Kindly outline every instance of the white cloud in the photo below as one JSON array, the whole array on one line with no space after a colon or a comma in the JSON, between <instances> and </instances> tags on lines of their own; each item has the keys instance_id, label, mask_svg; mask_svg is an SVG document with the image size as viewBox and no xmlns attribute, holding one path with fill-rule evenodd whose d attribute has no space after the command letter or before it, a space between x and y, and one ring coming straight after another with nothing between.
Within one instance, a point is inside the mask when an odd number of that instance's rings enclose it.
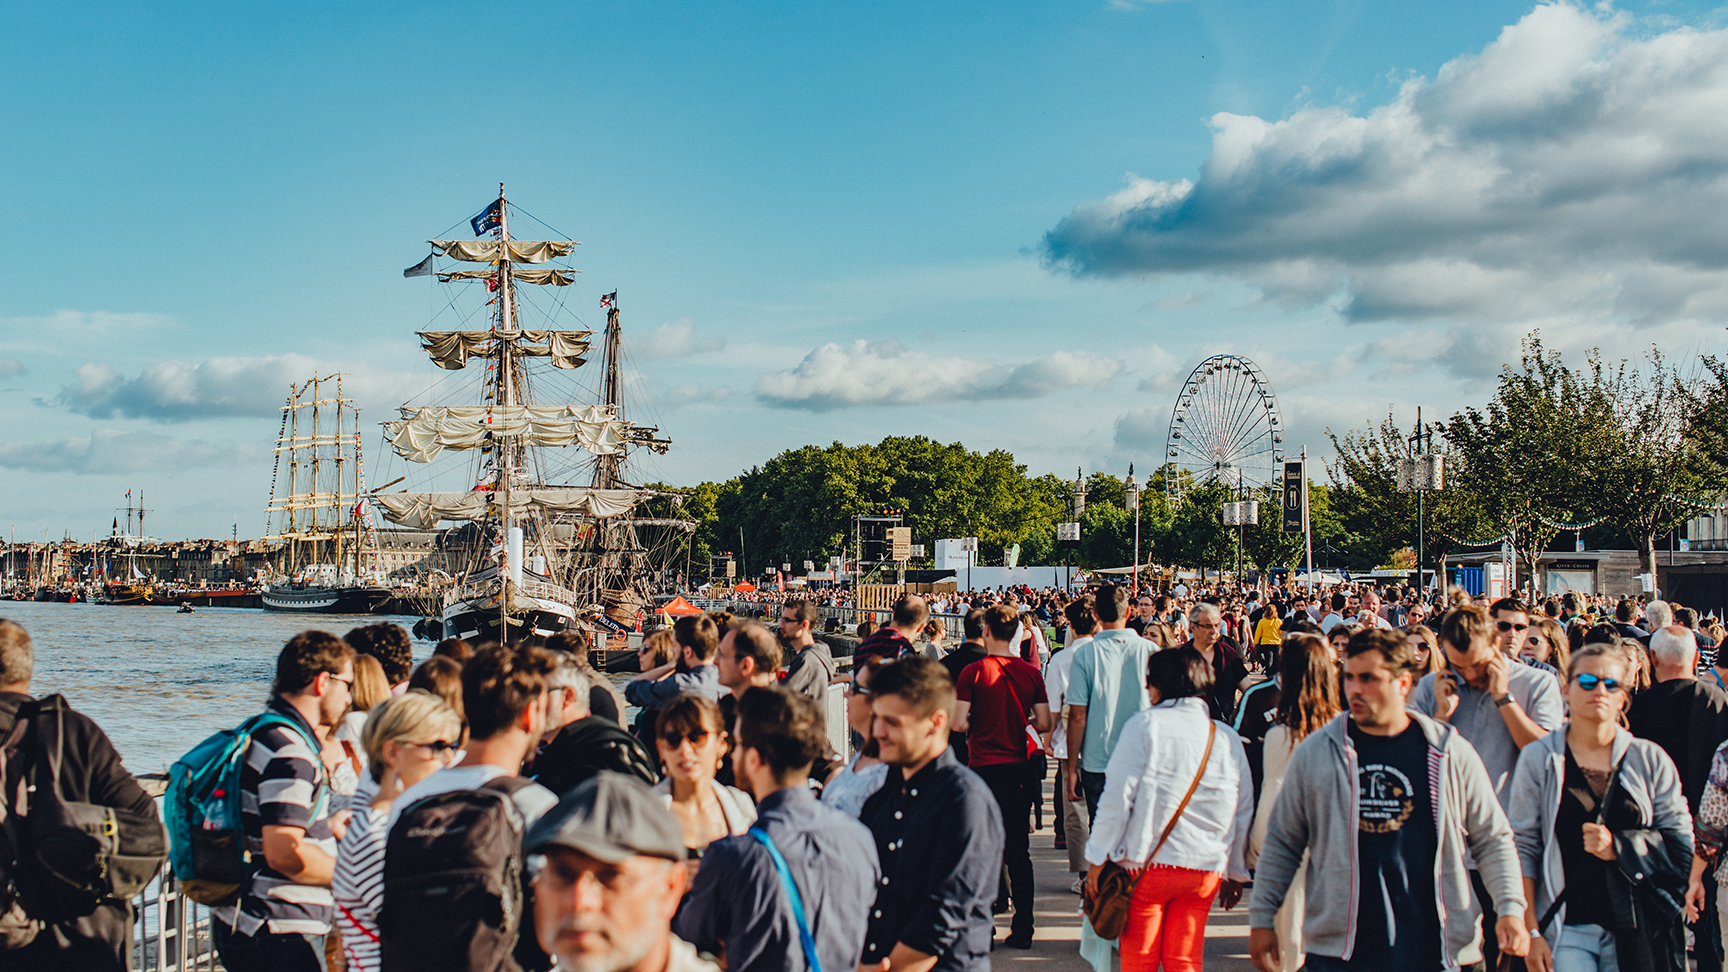
<instances>
[{"instance_id":1,"label":"white cloud","mask_svg":"<svg viewBox=\"0 0 1728 972\"><path fill-rule=\"evenodd\" d=\"M182 440L147 432L125 432L113 429L96 429L88 436L41 442L0 442L0 467L42 472L67 472L92 475L146 472L174 473L189 469L253 465L266 460L267 452L262 448L201 440Z\"/></svg>"},{"instance_id":2,"label":"white cloud","mask_svg":"<svg viewBox=\"0 0 1728 972\"><path fill-rule=\"evenodd\" d=\"M1131 178L1128 188L1102 201L1081 205L1045 236L1042 253L1049 264L1079 275L1214 273L1242 279L1285 306L1334 304L1348 321L1456 319L1515 322L1541 318L1642 324L1728 317L1728 124L1728 31L1675 28L1641 33L1626 15L1562 3L1541 5L1480 52L1448 62L1433 79L1407 82L1394 102L1360 115L1339 107L1306 108L1278 121L1224 113L1212 117L1213 149L1196 181Z\"/></svg>"},{"instance_id":3,"label":"white cloud","mask_svg":"<svg viewBox=\"0 0 1728 972\"><path fill-rule=\"evenodd\" d=\"M28 370L20 360L13 358L0 358L0 380L27 374Z\"/></svg>"},{"instance_id":4,"label":"white cloud","mask_svg":"<svg viewBox=\"0 0 1728 972\"><path fill-rule=\"evenodd\" d=\"M767 405L820 412L867 405L916 405L960 401L1035 398L1069 388L1098 387L1108 383L1122 369L1122 362L1064 350L1020 365L1007 365L956 357L937 357L907 349L896 340L873 342L858 339L848 346L828 342L809 353L795 369L763 375L756 383L755 395Z\"/></svg>"},{"instance_id":5,"label":"white cloud","mask_svg":"<svg viewBox=\"0 0 1728 972\"><path fill-rule=\"evenodd\" d=\"M253 357L220 357L198 362L166 361L146 365L135 378L128 378L109 364L88 362L75 369L76 380L51 399L39 400L38 404L63 406L70 411L99 419L127 417L166 422L235 417L269 417L278 415L292 383L303 381L316 374L330 374L338 369L299 354ZM354 368L351 362L344 369L344 390L353 397L383 397L399 400L408 386L405 378L391 373Z\"/></svg>"},{"instance_id":6,"label":"white cloud","mask_svg":"<svg viewBox=\"0 0 1728 972\"><path fill-rule=\"evenodd\" d=\"M176 330L177 326L169 315L144 312L83 311L62 309L47 315L0 318L0 333L4 333L9 349L64 353L67 349L119 341L135 342Z\"/></svg>"},{"instance_id":7,"label":"white cloud","mask_svg":"<svg viewBox=\"0 0 1728 972\"><path fill-rule=\"evenodd\" d=\"M724 337L698 337L692 318L684 317L675 322L666 322L648 334L636 349L643 358L667 358L717 352L724 349L726 342Z\"/></svg>"}]
</instances>

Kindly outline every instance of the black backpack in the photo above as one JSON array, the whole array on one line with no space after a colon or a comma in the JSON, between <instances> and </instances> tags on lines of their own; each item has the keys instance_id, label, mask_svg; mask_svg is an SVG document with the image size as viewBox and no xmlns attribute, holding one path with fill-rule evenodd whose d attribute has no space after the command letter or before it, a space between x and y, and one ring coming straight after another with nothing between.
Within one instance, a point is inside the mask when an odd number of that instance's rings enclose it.
<instances>
[{"instance_id":1,"label":"black backpack","mask_svg":"<svg viewBox=\"0 0 1728 972\"><path fill-rule=\"evenodd\" d=\"M44 927L87 916L106 903L132 899L153 880L167 857L166 833L157 815L66 800L60 791L60 771L64 753L66 701L57 695L22 705L0 752L0 951L26 947Z\"/></svg>"},{"instance_id":2,"label":"black backpack","mask_svg":"<svg viewBox=\"0 0 1728 972\"><path fill-rule=\"evenodd\" d=\"M387 836L384 875L384 902L379 918L383 972L515 972L523 967L514 956L528 908L521 849L525 823L511 796L533 783L515 776L497 778L477 789L452 791L420 799L403 811Z\"/></svg>"}]
</instances>

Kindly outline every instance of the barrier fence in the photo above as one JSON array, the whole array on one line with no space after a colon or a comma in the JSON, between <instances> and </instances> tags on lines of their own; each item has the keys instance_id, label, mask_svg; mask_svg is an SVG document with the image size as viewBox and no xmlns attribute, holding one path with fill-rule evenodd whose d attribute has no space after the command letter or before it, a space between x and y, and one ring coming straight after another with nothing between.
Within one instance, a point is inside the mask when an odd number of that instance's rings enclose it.
<instances>
[{"instance_id":1,"label":"barrier fence","mask_svg":"<svg viewBox=\"0 0 1728 972\"><path fill-rule=\"evenodd\" d=\"M165 866L163 874L133 901L133 970L162 972L189 972L220 969L212 937L212 917L209 908L194 902L179 893L178 884Z\"/></svg>"}]
</instances>

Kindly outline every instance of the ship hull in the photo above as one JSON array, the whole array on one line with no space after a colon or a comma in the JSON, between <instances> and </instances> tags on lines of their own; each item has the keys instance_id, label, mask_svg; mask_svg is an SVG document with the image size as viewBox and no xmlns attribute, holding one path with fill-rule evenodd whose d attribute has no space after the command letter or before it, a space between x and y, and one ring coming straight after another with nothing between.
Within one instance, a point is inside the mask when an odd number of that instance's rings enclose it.
<instances>
[{"instance_id":1,"label":"ship hull","mask_svg":"<svg viewBox=\"0 0 1728 972\"><path fill-rule=\"evenodd\" d=\"M575 622L575 613L571 605L549 598L517 596L514 611L504 612L496 596L452 599L442 611L443 637L459 637L474 643L493 641L507 643L532 634L547 637L571 628Z\"/></svg>"},{"instance_id":2,"label":"ship hull","mask_svg":"<svg viewBox=\"0 0 1728 972\"><path fill-rule=\"evenodd\" d=\"M267 610L306 613L368 614L392 593L386 588L361 586L331 588L314 586L299 588L277 588L264 590L261 596L262 606Z\"/></svg>"}]
</instances>

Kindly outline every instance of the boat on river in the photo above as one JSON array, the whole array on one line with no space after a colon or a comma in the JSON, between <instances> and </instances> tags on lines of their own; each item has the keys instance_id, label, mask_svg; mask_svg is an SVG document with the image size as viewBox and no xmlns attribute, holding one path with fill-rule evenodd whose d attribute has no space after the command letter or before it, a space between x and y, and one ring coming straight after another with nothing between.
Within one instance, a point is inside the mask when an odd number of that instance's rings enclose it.
<instances>
[{"instance_id":1,"label":"boat on river","mask_svg":"<svg viewBox=\"0 0 1728 972\"><path fill-rule=\"evenodd\" d=\"M384 517L412 529L432 530L451 522L442 547L456 553L456 568L435 600L436 633L446 637L506 641L572 629L609 633L632 626L669 580L667 572L697 524L675 516L682 494L640 481L631 459L642 452L665 454L671 444L656 428L629 420L624 402L622 325L616 291L600 298L606 318L598 383L586 386L580 374L594 345L592 329L568 327L568 301L559 289L573 286L577 270L566 262L578 243L571 239L523 240L511 235L512 218L519 215L500 187L498 198L469 221L477 239L431 239L432 253L404 276L434 276L449 289L449 300L434 301L433 322L417 336L433 364L461 375L439 382L427 401L402 406L396 419L385 424L385 439L420 488L367 494ZM442 315L485 323L485 329L432 330ZM457 261L440 270L438 258Z\"/></svg>"}]
</instances>

